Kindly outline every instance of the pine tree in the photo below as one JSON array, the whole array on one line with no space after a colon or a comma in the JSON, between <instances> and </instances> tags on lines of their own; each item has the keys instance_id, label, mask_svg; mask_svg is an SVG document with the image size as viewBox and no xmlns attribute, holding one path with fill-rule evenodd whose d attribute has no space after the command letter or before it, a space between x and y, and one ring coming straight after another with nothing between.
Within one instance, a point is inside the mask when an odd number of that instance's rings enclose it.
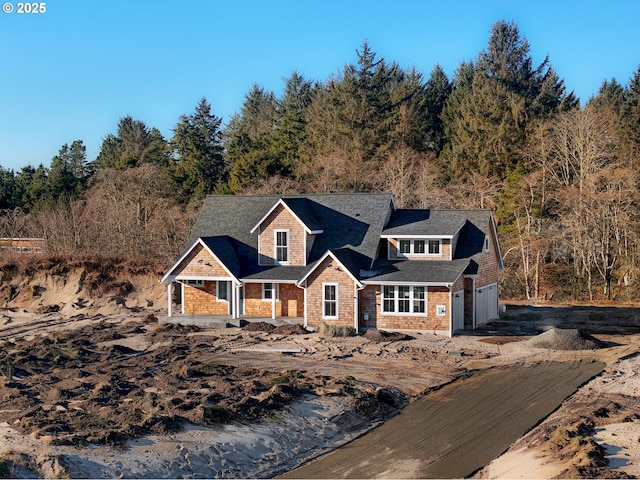
<instances>
[{"instance_id":1,"label":"pine tree","mask_svg":"<svg viewBox=\"0 0 640 480\"><path fill-rule=\"evenodd\" d=\"M217 185L225 179L226 171L220 130L222 119L211 113L211 106L204 97L198 102L194 114L181 116L180 120L174 129L174 135L171 141L174 157L168 169L171 177L181 193L177 196L184 200L202 198L207 194L212 193Z\"/></svg>"}]
</instances>

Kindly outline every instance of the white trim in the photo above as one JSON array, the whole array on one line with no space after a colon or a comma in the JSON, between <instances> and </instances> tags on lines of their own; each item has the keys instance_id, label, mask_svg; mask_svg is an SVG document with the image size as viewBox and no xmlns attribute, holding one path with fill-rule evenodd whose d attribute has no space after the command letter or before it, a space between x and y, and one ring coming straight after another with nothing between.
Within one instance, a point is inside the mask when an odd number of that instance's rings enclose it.
<instances>
[{"instance_id":1,"label":"white trim","mask_svg":"<svg viewBox=\"0 0 640 480\"><path fill-rule=\"evenodd\" d=\"M392 239L434 239L453 239L455 235L433 235L411 234L412 235L406 234L382 234L379 238Z\"/></svg>"},{"instance_id":2,"label":"white trim","mask_svg":"<svg viewBox=\"0 0 640 480\"><path fill-rule=\"evenodd\" d=\"M308 300L307 296L308 290L308 285L306 281L305 281L303 289L303 298L304 302L303 309L303 325L306 329L308 326Z\"/></svg>"},{"instance_id":3,"label":"white trim","mask_svg":"<svg viewBox=\"0 0 640 480\"><path fill-rule=\"evenodd\" d=\"M283 206L294 218L297 221L301 224L306 232L310 234L319 234L323 233L323 230L311 230L289 207L283 200L281 197L271 208L259 221L250 231L250 233L254 233L279 205Z\"/></svg>"},{"instance_id":4,"label":"white trim","mask_svg":"<svg viewBox=\"0 0 640 480\"><path fill-rule=\"evenodd\" d=\"M299 286L304 282L306 282L307 278L323 263L326 258L330 256L351 279L360 287L364 287L366 283L359 281L329 249L315 264L296 284Z\"/></svg>"},{"instance_id":5,"label":"white trim","mask_svg":"<svg viewBox=\"0 0 640 480\"><path fill-rule=\"evenodd\" d=\"M261 300L263 301L267 301L271 302L275 298L276 301L279 300L279 283L273 282L264 282L263 284L262 282L262 286L261 293L262 291L262 296ZM265 295L265 285L267 284L271 284L272 286L271 290L272 294L272 298L266 298ZM274 294L275 292L275 296L274 298Z\"/></svg>"},{"instance_id":6,"label":"white trim","mask_svg":"<svg viewBox=\"0 0 640 480\"><path fill-rule=\"evenodd\" d=\"M186 251L174 265L169 269L165 275L161 278L160 283L162 283L170 277L172 273L193 250L196 246L196 245L200 244L215 260L223 269L227 273L229 277L239 283L239 281L231 272L226 266L213 252L204 242L202 238L198 238ZM201 278L205 280L215 279L220 277L192 276L192 278ZM177 276L177 278L184 279L188 279L190 276Z\"/></svg>"},{"instance_id":7,"label":"white trim","mask_svg":"<svg viewBox=\"0 0 640 480\"><path fill-rule=\"evenodd\" d=\"M274 259L274 265L289 265L291 262L291 237L289 229L274 229L274 253L273 251ZM286 243L285 247L278 246L278 233L286 233ZM286 248L286 261L278 261L278 248Z\"/></svg>"},{"instance_id":8,"label":"white trim","mask_svg":"<svg viewBox=\"0 0 640 480\"><path fill-rule=\"evenodd\" d=\"M428 316L428 287L421 285L406 285L396 284L394 285L383 285L381 291L380 312L382 316L411 316L415 317ZM398 294L398 287L409 287L409 291L410 295L408 299L409 302L409 312L402 312L398 311L398 308L400 300L408 300L406 299L401 299ZM394 305L394 311L391 312L385 311L384 304L385 300L392 300L384 296L384 286L389 287L393 287L394 293L393 299ZM416 287L424 288L424 299L417 299L414 295L414 288ZM414 307L416 299L419 304L420 301L424 302L424 312L415 312Z\"/></svg>"},{"instance_id":9,"label":"white trim","mask_svg":"<svg viewBox=\"0 0 640 480\"><path fill-rule=\"evenodd\" d=\"M323 282L322 285L322 319L331 320L337 320L339 317L339 283L335 282ZM325 287L328 286L335 287L335 316L331 315L325 315L325 302L327 301L325 297Z\"/></svg>"},{"instance_id":10,"label":"white trim","mask_svg":"<svg viewBox=\"0 0 640 480\"><path fill-rule=\"evenodd\" d=\"M229 302L229 282L227 281L218 280L217 282L216 280L216 301L219 302ZM227 298L221 298L220 295L220 291L221 285L225 285L226 297Z\"/></svg>"}]
</instances>

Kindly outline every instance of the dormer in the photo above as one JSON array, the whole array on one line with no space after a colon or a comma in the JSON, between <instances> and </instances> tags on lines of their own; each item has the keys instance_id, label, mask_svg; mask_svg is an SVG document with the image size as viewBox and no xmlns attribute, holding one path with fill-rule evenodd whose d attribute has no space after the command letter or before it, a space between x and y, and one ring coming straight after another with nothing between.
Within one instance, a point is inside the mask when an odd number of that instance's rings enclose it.
<instances>
[{"instance_id":1,"label":"dormer","mask_svg":"<svg viewBox=\"0 0 640 480\"><path fill-rule=\"evenodd\" d=\"M250 233L258 233L258 264L264 266L288 265L303 266L307 264L308 255L315 236L323 232L315 218L312 210L307 199L303 198L280 198L252 229Z\"/></svg>"},{"instance_id":2,"label":"dormer","mask_svg":"<svg viewBox=\"0 0 640 480\"><path fill-rule=\"evenodd\" d=\"M387 239L387 258L390 260L452 260L452 240L451 236L384 236L382 237Z\"/></svg>"}]
</instances>

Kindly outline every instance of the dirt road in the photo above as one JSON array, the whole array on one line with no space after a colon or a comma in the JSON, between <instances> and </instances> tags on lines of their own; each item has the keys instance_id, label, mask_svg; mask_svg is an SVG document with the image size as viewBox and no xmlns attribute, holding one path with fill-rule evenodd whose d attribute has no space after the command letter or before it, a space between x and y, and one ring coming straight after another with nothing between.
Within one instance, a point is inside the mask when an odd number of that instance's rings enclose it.
<instances>
[{"instance_id":1,"label":"dirt road","mask_svg":"<svg viewBox=\"0 0 640 480\"><path fill-rule=\"evenodd\" d=\"M494 368L476 374L466 379L454 382L412 403L399 415L357 440L301 468L288 473L284 478L460 478L470 475L507 449L511 444L553 411L582 384L603 370L604 364L597 362L542 362L536 364Z\"/></svg>"}]
</instances>

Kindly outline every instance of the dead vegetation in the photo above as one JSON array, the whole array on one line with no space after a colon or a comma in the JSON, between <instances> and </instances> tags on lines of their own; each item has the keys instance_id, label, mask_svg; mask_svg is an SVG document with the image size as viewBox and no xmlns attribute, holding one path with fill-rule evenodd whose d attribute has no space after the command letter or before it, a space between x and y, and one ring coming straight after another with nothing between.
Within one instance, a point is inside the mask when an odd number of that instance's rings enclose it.
<instances>
[{"instance_id":1,"label":"dead vegetation","mask_svg":"<svg viewBox=\"0 0 640 480\"><path fill-rule=\"evenodd\" d=\"M372 418L382 418L391 415L404 405L404 396L391 389L380 389L356 382L353 378L310 375L301 370L257 368L218 362L215 353L223 347L212 332L201 332L199 328L170 324L132 323L113 325L98 319L91 325L78 329L53 333L47 336L3 342L0 356L2 370L0 408L6 421L23 433L39 438L51 445L83 445L89 443L122 446L129 439L152 433L168 434L181 430L186 422L204 425L217 425L235 420L251 420L270 417L304 393L349 394L354 412ZM299 333L300 326L278 327L280 335Z\"/></svg>"}]
</instances>

